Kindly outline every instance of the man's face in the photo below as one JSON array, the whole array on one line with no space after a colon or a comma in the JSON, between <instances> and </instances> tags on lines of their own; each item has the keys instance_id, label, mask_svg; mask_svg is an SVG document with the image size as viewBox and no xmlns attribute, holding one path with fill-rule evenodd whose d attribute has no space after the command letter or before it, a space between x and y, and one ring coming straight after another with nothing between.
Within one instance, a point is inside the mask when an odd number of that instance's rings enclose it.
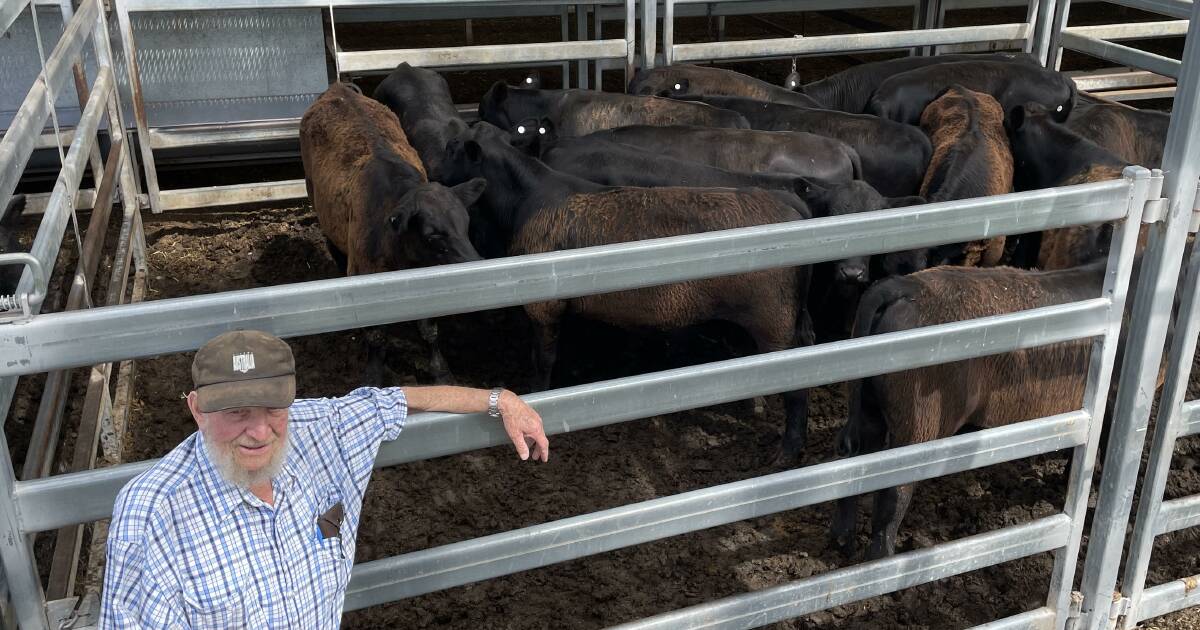
<instances>
[{"instance_id":1,"label":"man's face","mask_svg":"<svg viewBox=\"0 0 1200 630\"><path fill-rule=\"evenodd\" d=\"M268 481L278 473L286 456L288 443L287 436L288 410L284 408L246 407L206 413L199 411L196 405L196 392L191 392L188 397L188 404L202 434L210 456L221 474L230 482L243 487L247 487Z\"/></svg>"}]
</instances>

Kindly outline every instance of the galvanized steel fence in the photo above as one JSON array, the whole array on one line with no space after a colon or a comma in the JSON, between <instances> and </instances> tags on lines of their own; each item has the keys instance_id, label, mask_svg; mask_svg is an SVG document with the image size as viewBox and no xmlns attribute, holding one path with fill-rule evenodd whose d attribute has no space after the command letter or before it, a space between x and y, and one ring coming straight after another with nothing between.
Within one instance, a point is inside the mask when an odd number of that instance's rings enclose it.
<instances>
[{"instance_id":1,"label":"galvanized steel fence","mask_svg":"<svg viewBox=\"0 0 1200 630\"><path fill-rule=\"evenodd\" d=\"M554 434L728 401L1077 339L1093 341L1083 407L1073 412L931 442L807 467L360 564L351 575L347 611L731 522L1048 452L1072 448L1072 472L1062 513L1031 522L626 624L646 628L750 628L1038 553L1054 551L1056 560L1045 606L985 626L992 628L1063 628L1070 622L1098 628L1109 624L1115 576L1144 430L1197 183L1198 38L1192 33L1179 71L1179 91L1161 173L1130 167L1119 180L846 216L463 264L41 315L0 326L0 385L29 374L193 350L215 334L236 328L261 328L288 337L619 290L1102 221L1116 221L1103 291L1093 298L1073 303L577 386L528 396ZM6 444L0 447L0 554L22 628L46 628L47 609L27 541L30 534L108 517L118 489L153 461L16 482ZM1052 3L1032 3L1029 22L964 33L953 30L849 37L839 49L832 40L752 49L739 42L722 42L721 58L918 46L1015 37L1046 59L1051 55L1049 15L1067 16ZM401 440L384 445L375 465L382 467L502 444L508 440L496 424L480 415L419 414L411 419ZM1151 225L1130 325L1137 331L1127 346L1081 594L1072 592L1092 477L1138 236L1144 220ZM37 122L18 134L11 129L0 146L0 193L10 193L32 149L4 153L41 129ZM80 29L96 20L95 40L108 43L96 0L81 5L59 45L67 58L82 46ZM117 4L122 30L129 33L129 12L161 6L192 10L205 3L135 1ZM1174 503L1146 522L1191 524L1192 503ZM110 57L97 53L103 67L91 97L112 95ZM1148 615L1163 610L1167 595L1129 593ZM666 45L667 59L710 58L708 49ZM1190 320L1174 351L1189 360L1195 345L1196 325ZM68 162L73 164L96 129L80 123ZM46 213L61 239L65 211L61 200ZM1195 257L1184 309L1195 309ZM578 51L616 55L616 46L589 44ZM124 176L122 197L135 205L136 184ZM378 62L380 69L395 64L399 51L388 51ZM631 55L633 22L629 19L623 54ZM484 52L471 52L471 63L499 60ZM143 111L138 114L139 137L149 137ZM1177 359L1170 383L1187 377ZM126 39L125 56L134 58L133 39ZM141 143L149 176L149 143ZM1173 439L1156 448L1168 457Z\"/></svg>"}]
</instances>

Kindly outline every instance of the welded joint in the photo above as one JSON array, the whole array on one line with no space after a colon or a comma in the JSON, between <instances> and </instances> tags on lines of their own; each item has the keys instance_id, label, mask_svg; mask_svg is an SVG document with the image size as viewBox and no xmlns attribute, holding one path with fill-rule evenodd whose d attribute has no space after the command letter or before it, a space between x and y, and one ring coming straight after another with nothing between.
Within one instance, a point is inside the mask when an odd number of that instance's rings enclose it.
<instances>
[{"instance_id":1,"label":"welded joint","mask_svg":"<svg viewBox=\"0 0 1200 630\"><path fill-rule=\"evenodd\" d=\"M1119 592L1114 592L1112 602L1109 613L1107 628L1116 628L1118 621L1129 612L1131 604L1131 600L1123 595Z\"/></svg>"}]
</instances>

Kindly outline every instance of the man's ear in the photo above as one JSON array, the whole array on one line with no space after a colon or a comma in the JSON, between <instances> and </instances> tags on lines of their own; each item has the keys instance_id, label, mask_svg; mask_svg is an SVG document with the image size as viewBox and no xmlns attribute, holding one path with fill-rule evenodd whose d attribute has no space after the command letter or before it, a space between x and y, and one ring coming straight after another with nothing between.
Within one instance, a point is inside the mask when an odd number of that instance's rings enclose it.
<instances>
[{"instance_id":1,"label":"man's ear","mask_svg":"<svg viewBox=\"0 0 1200 630\"><path fill-rule=\"evenodd\" d=\"M197 392L193 390L187 395L186 399L187 405L193 417L197 424L199 429L204 430L207 426L207 419L203 412L200 411L198 407L198 396Z\"/></svg>"}]
</instances>

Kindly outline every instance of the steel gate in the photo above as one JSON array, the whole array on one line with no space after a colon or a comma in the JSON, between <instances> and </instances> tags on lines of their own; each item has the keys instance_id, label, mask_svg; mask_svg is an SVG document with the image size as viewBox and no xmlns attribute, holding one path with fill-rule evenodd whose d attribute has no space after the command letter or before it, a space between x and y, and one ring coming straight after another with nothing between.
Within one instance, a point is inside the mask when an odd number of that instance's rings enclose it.
<instances>
[{"instance_id":1,"label":"steel gate","mask_svg":"<svg viewBox=\"0 0 1200 630\"><path fill-rule=\"evenodd\" d=\"M13 383L17 376L196 349L215 334L237 328L259 328L290 337L785 266L1103 221L1118 221L1103 292L1088 301L772 353L528 395L553 434L734 400L1076 339L1094 339L1084 407L1074 412L671 496L357 565L347 592L347 611L726 523L1061 449L1073 448L1072 476L1063 513L1036 521L631 623L624 627L753 627L1028 555L1055 550L1055 570L1045 606L986 626L1061 628L1079 618L1091 628L1107 625L1116 567L1141 445L1136 433L1144 430L1158 362L1196 190L1198 39L1189 36L1162 174L1134 167L1114 181L784 224L446 266L33 316L0 326L0 384ZM16 482L6 447L0 463L0 554L22 628L47 628L47 609L27 542L29 534L109 517L118 489L153 461ZM101 69L67 160L62 191L45 216L60 238L105 101L115 93L103 15L96 0L83 2L26 102L44 121L49 112L38 85L62 86L66 66L93 28ZM1091 543L1081 600L1072 590L1098 441L1106 400L1139 229L1144 219L1150 230L1131 326L1143 331L1126 350L1108 455ZM412 417L401 440L383 445L376 463L380 467L503 444L508 439L493 422L479 415L422 414ZM0 148L0 194L9 195L31 152L39 120L7 133ZM960 41L954 32L888 37L888 45L917 46ZM1047 19L1018 26L1028 45L1050 55ZM131 168L122 168L122 199L137 208ZM1175 353L1194 351L1196 326L1190 320ZM1051 16L1054 2L1030 7L1030 16ZM71 609L56 601L49 606L56 622ZM1152 613L1165 596L1143 597ZM1188 507L1167 507L1179 524ZM29 273L17 294L33 295ZM1117 548L1097 542L1116 536ZM140 232L134 211L130 231ZM1173 379L1187 378L1176 365ZM1184 305L1194 309L1193 290Z\"/></svg>"}]
</instances>

